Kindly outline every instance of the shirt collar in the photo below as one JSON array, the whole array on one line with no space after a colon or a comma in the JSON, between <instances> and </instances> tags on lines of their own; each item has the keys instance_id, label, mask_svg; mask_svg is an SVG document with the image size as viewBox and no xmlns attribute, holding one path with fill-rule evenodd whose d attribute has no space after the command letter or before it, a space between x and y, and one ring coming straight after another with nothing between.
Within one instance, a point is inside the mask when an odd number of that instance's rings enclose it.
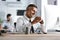
<instances>
[{"instance_id":1,"label":"shirt collar","mask_svg":"<svg viewBox=\"0 0 60 40\"><path fill-rule=\"evenodd\" d=\"M30 20L26 15L25 13L24 18L29 21Z\"/></svg>"}]
</instances>

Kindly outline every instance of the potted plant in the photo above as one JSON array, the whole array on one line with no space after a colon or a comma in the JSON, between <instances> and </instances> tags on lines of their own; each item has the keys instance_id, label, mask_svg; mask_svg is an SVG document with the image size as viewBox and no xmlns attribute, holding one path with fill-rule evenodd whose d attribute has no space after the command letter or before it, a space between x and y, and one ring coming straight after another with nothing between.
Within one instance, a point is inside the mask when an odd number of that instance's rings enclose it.
<instances>
[{"instance_id":1,"label":"potted plant","mask_svg":"<svg viewBox=\"0 0 60 40\"><path fill-rule=\"evenodd\" d=\"M2 27L1 26L2 22L3 22L1 18L0 19L0 30Z\"/></svg>"},{"instance_id":2,"label":"potted plant","mask_svg":"<svg viewBox=\"0 0 60 40\"><path fill-rule=\"evenodd\" d=\"M0 24L2 24L2 22L3 22L1 18L0 19Z\"/></svg>"},{"instance_id":3,"label":"potted plant","mask_svg":"<svg viewBox=\"0 0 60 40\"><path fill-rule=\"evenodd\" d=\"M3 21L2 20L0 17L0 37L2 35L1 31L2 27L1 25Z\"/></svg>"}]
</instances>

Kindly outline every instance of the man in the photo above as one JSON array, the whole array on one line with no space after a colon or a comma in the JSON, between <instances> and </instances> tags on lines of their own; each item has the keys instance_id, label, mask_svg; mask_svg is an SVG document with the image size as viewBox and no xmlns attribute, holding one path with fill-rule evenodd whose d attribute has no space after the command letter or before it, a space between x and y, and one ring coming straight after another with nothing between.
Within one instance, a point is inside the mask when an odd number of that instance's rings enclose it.
<instances>
[{"instance_id":1,"label":"man","mask_svg":"<svg viewBox=\"0 0 60 40\"><path fill-rule=\"evenodd\" d=\"M34 33L35 32L34 29L33 25L37 23L38 23L38 22L43 24L40 17L35 17L35 13L37 12L37 6L33 4L31 4L29 5L28 6L26 9L26 11L24 15L24 16L17 19L17 27L16 25L17 31L22 33L26 32L26 34L31 33ZM27 32L28 30L28 33ZM45 32L44 31L44 33L45 33Z\"/></svg>"},{"instance_id":2,"label":"man","mask_svg":"<svg viewBox=\"0 0 60 40\"><path fill-rule=\"evenodd\" d=\"M14 30L14 25L13 21L11 17L11 14L7 14L6 18L7 16L7 20L3 21L2 25L3 29L5 29L9 32L13 32Z\"/></svg>"}]
</instances>

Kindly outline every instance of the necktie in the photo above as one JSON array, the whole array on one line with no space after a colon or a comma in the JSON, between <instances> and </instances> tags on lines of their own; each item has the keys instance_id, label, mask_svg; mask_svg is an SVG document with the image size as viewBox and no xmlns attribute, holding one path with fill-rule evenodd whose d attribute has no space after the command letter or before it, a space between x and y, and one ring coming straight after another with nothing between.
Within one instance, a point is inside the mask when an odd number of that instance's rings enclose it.
<instances>
[{"instance_id":1,"label":"necktie","mask_svg":"<svg viewBox=\"0 0 60 40\"><path fill-rule=\"evenodd\" d=\"M34 33L34 29L32 25L31 26L30 33ZM28 21L31 23L31 20Z\"/></svg>"}]
</instances>

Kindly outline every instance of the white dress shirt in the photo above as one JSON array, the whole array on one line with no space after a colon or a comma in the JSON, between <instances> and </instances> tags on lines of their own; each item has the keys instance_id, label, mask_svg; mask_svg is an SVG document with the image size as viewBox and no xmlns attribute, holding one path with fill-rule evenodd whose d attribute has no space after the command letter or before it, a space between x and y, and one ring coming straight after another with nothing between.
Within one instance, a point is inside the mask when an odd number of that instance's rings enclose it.
<instances>
[{"instance_id":1,"label":"white dress shirt","mask_svg":"<svg viewBox=\"0 0 60 40\"><path fill-rule=\"evenodd\" d=\"M17 23L16 28L18 32L24 33L26 29L24 28L27 27L31 27L31 23L30 23L28 18L26 16L22 16L24 17L21 17L17 19Z\"/></svg>"}]
</instances>

